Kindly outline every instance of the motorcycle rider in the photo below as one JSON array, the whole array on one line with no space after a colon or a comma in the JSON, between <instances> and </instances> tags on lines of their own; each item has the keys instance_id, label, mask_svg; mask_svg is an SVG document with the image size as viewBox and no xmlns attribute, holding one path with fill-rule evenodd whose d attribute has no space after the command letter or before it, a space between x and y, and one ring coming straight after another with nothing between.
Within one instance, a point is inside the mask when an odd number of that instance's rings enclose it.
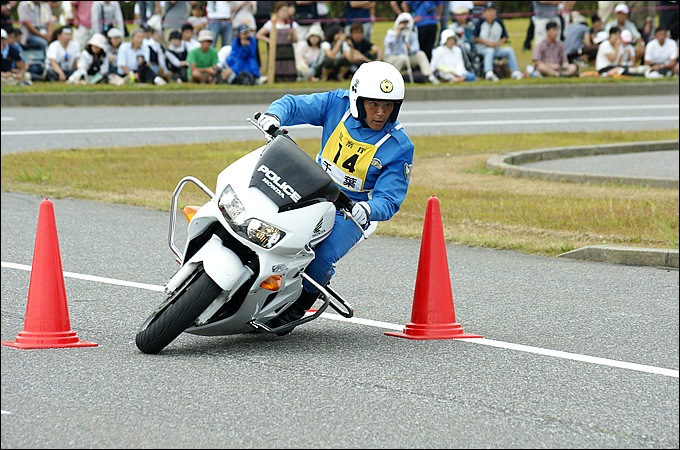
<instances>
[{"instance_id":1,"label":"motorcycle rider","mask_svg":"<svg viewBox=\"0 0 680 450\"><path fill-rule=\"evenodd\" d=\"M402 74L392 65L381 60L362 64L352 77L349 88L305 95L287 94L271 103L266 112L258 117L258 124L270 133L282 126L308 124L322 127L321 149L317 155L317 162L355 203L351 214L363 228L367 228L371 221L387 221L399 210L408 189L415 146L397 119L404 98L405 88ZM363 235L356 225L337 212L334 226L329 236L315 248L315 257L305 271L315 281L325 287L335 272L335 263L341 259ZM279 316L271 320L268 325L273 328L301 318L319 297L319 292L308 283L304 283L302 293L298 300ZM289 333L291 329L277 334L282 335Z\"/></svg>"}]
</instances>

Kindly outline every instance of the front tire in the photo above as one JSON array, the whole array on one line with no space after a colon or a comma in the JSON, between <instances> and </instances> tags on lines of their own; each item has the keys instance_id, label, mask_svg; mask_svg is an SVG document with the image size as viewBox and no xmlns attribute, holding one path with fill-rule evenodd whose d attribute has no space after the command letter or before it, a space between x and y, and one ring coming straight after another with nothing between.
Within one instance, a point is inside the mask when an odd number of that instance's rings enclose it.
<instances>
[{"instance_id":1,"label":"front tire","mask_svg":"<svg viewBox=\"0 0 680 450\"><path fill-rule=\"evenodd\" d=\"M179 293L174 301L160 311L156 311L147 322L147 326L143 327L136 336L136 344L139 350L147 354L156 354L168 345L190 326L215 299L223 291L200 267L198 271L198 276L191 281Z\"/></svg>"}]
</instances>

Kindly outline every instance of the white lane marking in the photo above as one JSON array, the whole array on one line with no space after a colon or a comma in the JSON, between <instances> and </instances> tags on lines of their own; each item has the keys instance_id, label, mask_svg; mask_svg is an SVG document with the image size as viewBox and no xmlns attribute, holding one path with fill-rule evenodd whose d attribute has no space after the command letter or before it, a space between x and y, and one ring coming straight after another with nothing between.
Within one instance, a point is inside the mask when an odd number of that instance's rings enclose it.
<instances>
[{"instance_id":1,"label":"white lane marking","mask_svg":"<svg viewBox=\"0 0 680 450\"><path fill-rule=\"evenodd\" d=\"M86 280L87 281L93 281L108 284L132 287L149 290L163 292L163 287L155 285L133 282L102 277L68 272L63 272L64 277ZM21 270L31 271L33 267L26 265L6 262L2 262L1 265L3 267Z\"/></svg>"},{"instance_id":2,"label":"white lane marking","mask_svg":"<svg viewBox=\"0 0 680 450\"><path fill-rule=\"evenodd\" d=\"M622 111L622 108L633 111L644 110L680 109L680 105L676 104L663 104L661 105L634 105L622 107L623 106L591 106L585 107L581 106L571 107L560 107L548 108L538 107L516 108L488 109L466 109L466 108L447 110L412 110L406 109L401 111L399 115L438 115L442 114L451 115L456 114L467 115L471 114L516 113L531 113L582 112L607 111Z\"/></svg>"},{"instance_id":3,"label":"white lane marking","mask_svg":"<svg viewBox=\"0 0 680 450\"><path fill-rule=\"evenodd\" d=\"M3 116L1 118L0 116L0 121L4 122L7 121L13 121L17 119L13 117L9 117Z\"/></svg>"},{"instance_id":4,"label":"white lane marking","mask_svg":"<svg viewBox=\"0 0 680 450\"><path fill-rule=\"evenodd\" d=\"M600 117L584 118L544 119L509 120L458 121L438 122L403 122L404 127L409 128L434 127L460 127L479 126L528 125L566 124L589 123L599 123L650 122L671 122L678 123L679 116L666 116L630 117L618 117L604 118ZM198 126L194 127L160 127L73 129L38 130L6 131L0 132L0 136L25 136L48 135L100 134L137 133L182 132L208 132L213 131L217 132L232 131L257 131L251 126ZM302 129L321 128L315 126L305 125L296 125L284 128L291 129Z\"/></svg>"},{"instance_id":5,"label":"white lane marking","mask_svg":"<svg viewBox=\"0 0 680 450\"><path fill-rule=\"evenodd\" d=\"M680 374L678 370L663 368L578 354L523 345L510 343L483 338L462 338L457 340L501 348L583 362L649 373L678 378ZM163 287L154 285L80 274L68 272L63 272L65 278L66 277L117 285L133 287L155 291L163 291ZM405 326L386 322L357 318L345 318L335 313L323 313L322 317L333 320L342 321L386 329L402 331ZM31 271L31 266L6 262L1 262L1 267L22 270Z\"/></svg>"},{"instance_id":6,"label":"white lane marking","mask_svg":"<svg viewBox=\"0 0 680 450\"><path fill-rule=\"evenodd\" d=\"M10 411L2 410L1 411L2 415L8 414L12 414L11 413Z\"/></svg>"}]
</instances>

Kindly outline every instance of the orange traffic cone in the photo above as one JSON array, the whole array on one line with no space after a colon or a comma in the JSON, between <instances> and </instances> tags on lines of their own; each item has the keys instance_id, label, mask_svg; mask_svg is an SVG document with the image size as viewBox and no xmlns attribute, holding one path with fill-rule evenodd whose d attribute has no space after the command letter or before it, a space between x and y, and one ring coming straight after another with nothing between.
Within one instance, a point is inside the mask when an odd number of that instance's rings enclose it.
<instances>
[{"instance_id":1,"label":"orange traffic cone","mask_svg":"<svg viewBox=\"0 0 680 450\"><path fill-rule=\"evenodd\" d=\"M1 345L22 349L56 348L73 347L88 347L97 346L96 343L81 341L75 331L71 330L63 275L62 262L60 254L53 204L48 198L41 202L37 230L27 304L24 326L24 330L19 333L14 341L3 341Z\"/></svg>"},{"instance_id":2,"label":"orange traffic cone","mask_svg":"<svg viewBox=\"0 0 680 450\"><path fill-rule=\"evenodd\" d=\"M405 325L403 332L384 332L385 335L418 340L449 339L458 338L479 338L483 336L464 333L461 325L456 322L443 230L440 208L438 198L433 196L428 199L424 224L418 267L412 311L411 322Z\"/></svg>"}]
</instances>

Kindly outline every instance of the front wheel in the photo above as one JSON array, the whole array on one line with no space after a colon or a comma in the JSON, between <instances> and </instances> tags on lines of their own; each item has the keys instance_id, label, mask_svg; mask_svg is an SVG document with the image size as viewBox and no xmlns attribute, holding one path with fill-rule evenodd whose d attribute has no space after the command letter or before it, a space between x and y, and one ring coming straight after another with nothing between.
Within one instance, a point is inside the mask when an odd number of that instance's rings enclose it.
<instances>
[{"instance_id":1,"label":"front wheel","mask_svg":"<svg viewBox=\"0 0 680 450\"><path fill-rule=\"evenodd\" d=\"M167 305L156 311L145 323L137 334L136 339L136 344L139 350L148 354L156 354L168 345L190 326L201 313L215 300L222 290L201 268L196 272L197 276L192 278Z\"/></svg>"}]
</instances>

